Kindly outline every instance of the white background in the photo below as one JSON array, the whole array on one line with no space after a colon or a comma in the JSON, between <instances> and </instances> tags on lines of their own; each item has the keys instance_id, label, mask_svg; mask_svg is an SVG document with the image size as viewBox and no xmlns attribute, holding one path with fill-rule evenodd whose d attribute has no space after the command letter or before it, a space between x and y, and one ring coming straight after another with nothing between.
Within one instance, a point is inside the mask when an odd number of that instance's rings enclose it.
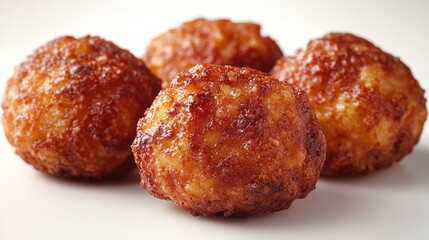
<instances>
[{"instance_id":1,"label":"white background","mask_svg":"<svg viewBox=\"0 0 429 240\"><path fill-rule=\"evenodd\" d=\"M2 133L0 139L0 239L203 239L409 239L429 239L429 126L426 127L420 142L412 154L391 168L371 175L348 179L320 179L316 189L305 199L295 201L289 210L243 219L230 219L195 217L178 209L170 202L156 199L139 187L139 180L136 170L120 180L105 182L87 182L58 179L41 174L18 158ZM221 1L217 0L207 1L100 1L79 0L57 1L0 1L0 89L3 96L5 82L12 73L14 67L36 48L54 38L66 34L78 36L89 34L102 36L140 56L149 40L156 35L185 21L201 16L213 18L224 17L238 21L249 20L260 23L263 27L263 32L275 38L287 55L313 38L318 37L330 31L348 31L367 38L385 50L399 57L410 66L423 88L429 89L429 1L380 1L368 0L346 1Z\"/></svg>"}]
</instances>

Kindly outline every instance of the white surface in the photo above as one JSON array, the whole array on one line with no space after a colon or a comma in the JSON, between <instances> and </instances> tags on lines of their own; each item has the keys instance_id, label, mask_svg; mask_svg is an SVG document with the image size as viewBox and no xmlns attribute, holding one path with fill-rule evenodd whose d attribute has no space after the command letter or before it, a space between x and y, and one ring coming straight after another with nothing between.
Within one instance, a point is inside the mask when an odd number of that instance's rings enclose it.
<instances>
[{"instance_id":1,"label":"white surface","mask_svg":"<svg viewBox=\"0 0 429 240\"><path fill-rule=\"evenodd\" d=\"M16 156L2 133L0 139L0 239L196 239L426 239L429 235L429 129L427 125L420 142L412 154L392 168L368 176L338 180L320 179L316 189L305 199L294 202L289 210L257 217L242 219L220 219L196 217L178 209L170 202L156 199L139 187L137 173L133 172L122 180L96 183L80 182L49 177L35 171ZM429 89L429 70L428 66L429 42L429 1L312 1L264 1L248 3L244 1L176 1L172 3L157 1L116 2L79 0L59 1L0 1L0 87L2 96L6 80L12 73L14 67L36 48L55 37L66 34L81 36L88 33L102 36L140 56L149 40L157 34L197 16L212 17L226 17L236 20L252 20L263 25L263 31L276 39L286 53L291 53L310 39L331 31L349 31L365 37L384 49L398 56L410 66L415 76L425 89Z\"/></svg>"}]
</instances>

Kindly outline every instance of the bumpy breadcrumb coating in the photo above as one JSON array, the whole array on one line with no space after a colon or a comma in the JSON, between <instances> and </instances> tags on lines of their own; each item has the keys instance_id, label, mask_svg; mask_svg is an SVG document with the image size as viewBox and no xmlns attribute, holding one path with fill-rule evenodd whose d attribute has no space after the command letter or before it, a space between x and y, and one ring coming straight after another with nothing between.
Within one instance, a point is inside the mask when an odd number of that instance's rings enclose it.
<instances>
[{"instance_id":1,"label":"bumpy breadcrumb coating","mask_svg":"<svg viewBox=\"0 0 429 240\"><path fill-rule=\"evenodd\" d=\"M16 153L37 169L53 175L86 178L100 178L119 175L135 166L130 146L135 136L135 126L160 89L160 81L149 72L142 60L135 57L129 52L116 46L112 43L97 37L86 37L78 39L67 36L52 41L38 49L21 64L17 68L7 84L5 97L1 105L4 111L2 121L7 138L12 145L16 147Z\"/></svg>"},{"instance_id":2,"label":"bumpy breadcrumb coating","mask_svg":"<svg viewBox=\"0 0 429 240\"><path fill-rule=\"evenodd\" d=\"M140 170L142 186L158 198L171 199L176 205L188 210L195 215L243 216L287 209L292 201L298 198L304 198L315 186L325 158L325 140L319 124L310 106L305 93L275 79L269 75L250 68L242 68L227 66L203 64L195 66L188 71L180 74L173 81L169 88L162 90L144 117L138 123L137 136L132 146L136 162Z\"/></svg>"},{"instance_id":3,"label":"bumpy breadcrumb coating","mask_svg":"<svg viewBox=\"0 0 429 240\"><path fill-rule=\"evenodd\" d=\"M363 39L350 34L338 33L331 33L321 38L310 41L305 48L298 50L294 56L284 58L278 61L272 72L274 76L304 90L308 95L312 106L320 122L327 141L327 157L322 174L328 176L346 176L364 173L387 167L400 160L406 155L411 152L413 147L419 140L427 114L425 103L424 93L408 67L397 58L383 51L369 42Z\"/></svg>"},{"instance_id":4,"label":"bumpy breadcrumb coating","mask_svg":"<svg viewBox=\"0 0 429 240\"><path fill-rule=\"evenodd\" d=\"M277 44L270 38L262 36L260 32L261 29L259 25L252 23L235 23L228 20L218 20L196 19L196 20L184 23L179 27L162 34L151 41L143 58L149 69L162 80L162 87L166 89L170 82L179 72L184 71L197 64L204 63L251 67L261 71L268 72L282 55L281 51Z\"/></svg>"}]
</instances>

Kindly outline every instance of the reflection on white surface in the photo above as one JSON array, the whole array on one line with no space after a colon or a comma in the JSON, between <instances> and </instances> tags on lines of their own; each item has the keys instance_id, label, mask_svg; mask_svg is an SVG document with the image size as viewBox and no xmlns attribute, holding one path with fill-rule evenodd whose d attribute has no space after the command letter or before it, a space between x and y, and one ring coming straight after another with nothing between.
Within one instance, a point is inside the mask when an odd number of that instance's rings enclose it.
<instances>
[{"instance_id":1,"label":"reflection on white surface","mask_svg":"<svg viewBox=\"0 0 429 240\"><path fill-rule=\"evenodd\" d=\"M216 239L232 236L241 236L254 239L268 236L282 238L286 236L299 236L325 238L340 236L357 239L363 236L402 238L425 231L423 227L424 223L413 222L414 219L427 220L427 185L429 177L425 170L429 168L428 151L416 148L416 152L399 164L376 174L339 180L322 178L318 183L316 190L310 193L307 198L295 201L289 210L249 218L237 219L194 217L188 213L175 207L172 202L156 199L140 188L137 170L132 172L118 181L96 182L89 182L54 178L35 171L31 167L18 164L11 169L14 173L8 175L8 181L15 183L6 185L2 191L9 196L2 195L2 216L8 218L2 220L2 232L8 236L39 236L45 238L54 238L58 234L67 233L68 239L78 238L82 232L89 236L102 236L108 232L108 238L120 238L125 232L129 234L144 234L148 236L164 238L170 237L203 236ZM26 230L22 232L22 226L26 226Z\"/></svg>"}]
</instances>

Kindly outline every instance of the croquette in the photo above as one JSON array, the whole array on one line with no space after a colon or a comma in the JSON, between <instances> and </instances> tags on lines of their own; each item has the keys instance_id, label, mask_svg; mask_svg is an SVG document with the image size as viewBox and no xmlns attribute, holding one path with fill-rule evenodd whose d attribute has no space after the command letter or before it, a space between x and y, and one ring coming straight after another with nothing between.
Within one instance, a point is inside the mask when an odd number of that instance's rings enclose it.
<instances>
[{"instance_id":1,"label":"croquette","mask_svg":"<svg viewBox=\"0 0 429 240\"><path fill-rule=\"evenodd\" d=\"M135 57L128 51L120 48L112 43L101 38L88 36L77 39L69 35L54 40L39 48L17 67L12 77L8 80L4 99L2 103L3 113L2 121L7 139L16 149L16 153L24 160L42 172L58 176L96 179L119 176L135 166L130 146L136 134L135 128L138 120L149 106L160 90L160 81L145 66L142 60Z\"/></svg>"},{"instance_id":2,"label":"croquette","mask_svg":"<svg viewBox=\"0 0 429 240\"><path fill-rule=\"evenodd\" d=\"M196 64L207 63L237 66L239 67L246 66L265 72L269 72L279 58L283 55L278 45L271 38L262 36L260 32L262 28L257 24L248 22L242 23L237 23L223 19L217 20L198 19L184 23L178 27L170 30L153 39L148 46L143 58L149 69L162 80L162 87L166 88L174 77L181 71L185 71Z\"/></svg>"},{"instance_id":3,"label":"croquette","mask_svg":"<svg viewBox=\"0 0 429 240\"><path fill-rule=\"evenodd\" d=\"M349 176L362 174L385 168L402 159L410 152L419 140L427 114L425 103L424 92L412 74L410 70L400 59L385 52L365 39L346 33L331 33L321 38L310 41L304 48L297 50L293 56L285 57L279 60L271 72L274 77L298 87L307 93L312 106L322 127L327 143L327 154L322 175L327 176Z\"/></svg>"},{"instance_id":4,"label":"croquette","mask_svg":"<svg viewBox=\"0 0 429 240\"><path fill-rule=\"evenodd\" d=\"M240 217L287 209L293 200L304 197L315 188L325 157L325 140L320 126L304 92L279 81L268 74L253 69L211 64L199 64L177 76L168 88L162 90L144 116L138 123L137 136L132 146L136 162L140 172L142 186L155 196L162 199L169 199L182 208L190 211L193 215L218 216L233 216Z\"/></svg>"}]
</instances>

